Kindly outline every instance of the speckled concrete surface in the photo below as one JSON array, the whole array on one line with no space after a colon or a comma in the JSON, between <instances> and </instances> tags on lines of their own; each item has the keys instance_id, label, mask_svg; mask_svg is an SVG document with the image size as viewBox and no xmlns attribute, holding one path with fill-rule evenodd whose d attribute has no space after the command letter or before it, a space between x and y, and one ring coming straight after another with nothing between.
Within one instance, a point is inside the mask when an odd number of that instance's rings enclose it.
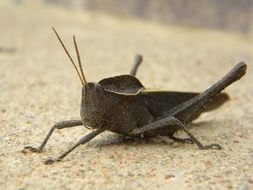
<instances>
[{"instance_id":1,"label":"speckled concrete surface","mask_svg":"<svg viewBox=\"0 0 253 190\"><path fill-rule=\"evenodd\" d=\"M249 37L212 31L171 27L167 27L157 24L131 20L121 20L96 14L84 13L38 5L20 5L16 7L1 2L0 11L1 22L0 33L0 142L0 189L163 189L253 189L253 129L252 86L253 38ZM97 81L105 77L128 72L134 55L138 53L144 54L144 61L138 73L138 77L146 86L173 90L196 91L201 91L205 89L222 76L238 62L242 60L248 63L248 73L242 80L227 88L226 92L230 94L231 100L219 110L203 115L192 125L191 132L204 143L218 142L224 148L220 151L210 150L199 150L195 145L164 142L159 139L155 139L143 141L125 141L116 135L108 132L98 137L86 145L80 147L61 162L51 165L43 165L43 159L56 156L89 131L83 127L55 131L44 152L40 154L32 153L22 154L21 151L25 145L39 145L54 122L79 117L80 90L81 85L70 63L56 39L50 27L55 26L65 41L67 46L73 54L72 33L77 36L86 74L89 81Z\"/></svg>"}]
</instances>

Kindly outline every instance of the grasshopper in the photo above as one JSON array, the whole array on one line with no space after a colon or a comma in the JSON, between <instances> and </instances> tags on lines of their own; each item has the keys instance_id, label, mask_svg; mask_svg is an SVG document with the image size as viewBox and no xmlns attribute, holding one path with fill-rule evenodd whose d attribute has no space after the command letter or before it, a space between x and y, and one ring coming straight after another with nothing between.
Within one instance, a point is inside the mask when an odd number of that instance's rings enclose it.
<instances>
[{"instance_id":1,"label":"grasshopper","mask_svg":"<svg viewBox=\"0 0 253 190\"><path fill-rule=\"evenodd\" d=\"M73 36L74 45L78 60L79 70L73 60L54 27L53 30L69 58L75 69L82 84L82 93L80 115L80 120L76 120L62 121L57 123L53 126L40 146L37 148L29 146L24 147L24 153L27 149L33 152L42 152L52 134L55 129L60 129L81 126L89 127L92 131L81 139L70 148L55 159L47 159L44 163L49 164L56 161L60 161L76 148L81 145L86 143L98 135L106 131L110 131L116 133L135 138L146 138L158 136L167 136L176 141L195 143L201 149L221 149L220 144L214 144L204 145L188 130L187 125L199 117L201 113L213 110L219 107L229 99L228 95L220 92L225 88L242 77L246 72L247 65L243 62L238 64L225 76L202 93L167 91L156 91L145 88L139 80L135 76L142 59L142 55L137 55L135 59L134 64L129 74L106 78L98 82L87 82L83 70L75 36ZM175 132L182 129L190 138L179 138L174 136Z\"/></svg>"}]
</instances>

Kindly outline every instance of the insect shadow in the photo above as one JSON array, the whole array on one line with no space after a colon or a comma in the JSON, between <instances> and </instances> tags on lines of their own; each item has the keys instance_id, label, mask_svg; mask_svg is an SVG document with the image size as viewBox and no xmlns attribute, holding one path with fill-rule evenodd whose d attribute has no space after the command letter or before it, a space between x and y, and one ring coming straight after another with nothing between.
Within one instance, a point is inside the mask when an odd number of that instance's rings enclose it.
<instances>
[{"instance_id":1,"label":"insect shadow","mask_svg":"<svg viewBox=\"0 0 253 190\"><path fill-rule=\"evenodd\" d=\"M16 49L12 47L6 47L0 46L0 53L12 54L16 52Z\"/></svg>"},{"instance_id":2,"label":"insect shadow","mask_svg":"<svg viewBox=\"0 0 253 190\"><path fill-rule=\"evenodd\" d=\"M163 137L165 136L157 136L149 138L134 138L113 133L107 133L107 134L102 137L104 138L96 139L95 139L87 144L89 146L93 146L104 147L116 145L126 145L133 146L131 145L137 146L145 144L159 144L163 143L167 144L182 143L181 141L175 141L169 137L165 138ZM213 126L220 126L224 125L225 120L219 121L214 120L216 121L199 121L192 123L187 126L188 129L204 129L213 131ZM180 131L176 131L174 135L178 137L176 138L184 139L184 143L188 144L192 144L192 141L184 137L185 136L184 132L179 130Z\"/></svg>"},{"instance_id":3,"label":"insect shadow","mask_svg":"<svg viewBox=\"0 0 253 190\"><path fill-rule=\"evenodd\" d=\"M69 58L75 69L82 84L82 93L80 113L80 120L73 120L58 122L53 126L42 143L38 148L30 146L26 146L23 151L29 150L33 152L42 152L52 134L55 129L60 129L78 126L84 126L93 130L89 134L83 137L74 145L55 159L49 159L44 162L50 164L56 161L60 161L76 148L80 145L85 144L98 135L106 131L110 131L124 136L136 138L149 138L157 136L166 136L177 142L190 142L195 144L201 149L221 149L220 144L214 144L204 145L190 132L187 126L201 115L201 113L211 111L218 108L226 102L229 98L226 93L221 93L222 90L242 77L246 72L246 64L242 62L238 64L226 75L202 93L188 92L181 92L161 90L154 90L144 87L142 83L135 77L138 67L142 61L142 55L136 55L133 66L129 74L106 78L98 82L87 82L84 73L75 37L73 39L78 61L79 71L73 60L55 29L52 28ZM179 130L184 131L189 138L179 138L173 135Z\"/></svg>"}]
</instances>

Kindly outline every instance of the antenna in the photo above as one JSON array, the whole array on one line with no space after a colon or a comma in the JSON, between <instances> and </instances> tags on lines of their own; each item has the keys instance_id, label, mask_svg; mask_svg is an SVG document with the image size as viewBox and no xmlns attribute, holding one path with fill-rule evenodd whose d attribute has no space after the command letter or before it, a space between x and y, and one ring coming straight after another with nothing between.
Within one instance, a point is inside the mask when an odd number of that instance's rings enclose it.
<instances>
[{"instance_id":1,"label":"antenna","mask_svg":"<svg viewBox=\"0 0 253 190\"><path fill-rule=\"evenodd\" d=\"M82 66L79 52L76 41L75 35L73 35L73 39L75 47L76 53L77 54L78 62L81 73L83 80L83 81L86 85L87 82L85 78Z\"/></svg>"},{"instance_id":2,"label":"antenna","mask_svg":"<svg viewBox=\"0 0 253 190\"><path fill-rule=\"evenodd\" d=\"M68 56L76 71L83 86L85 83L85 79L82 79L82 78L73 60L65 46L62 41L55 29L56 28L52 27L53 30L62 46Z\"/></svg>"}]
</instances>

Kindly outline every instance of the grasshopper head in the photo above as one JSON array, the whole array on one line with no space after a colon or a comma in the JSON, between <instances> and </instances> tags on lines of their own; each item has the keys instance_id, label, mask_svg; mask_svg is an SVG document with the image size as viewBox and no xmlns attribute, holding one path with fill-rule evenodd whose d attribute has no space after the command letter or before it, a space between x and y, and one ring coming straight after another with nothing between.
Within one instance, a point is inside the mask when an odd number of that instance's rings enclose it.
<instances>
[{"instance_id":1,"label":"grasshopper head","mask_svg":"<svg viewBox=\"0 0 253 190\"><path fill-rule=\"evenodd\" d=\"M79 78L83 86L82 90L81 113L80 111L81 118L84 124L94 128L97 128L101 126L102 119L101 118L104 112L103 103L104 92L102 87L100 87L100 85L96 83L87 83L83 70L79 53L75 37L73 34L73 39L79 67L79 71L75 63L60 37L54 28L53 29L53 30L62 46L69 58L76 71Z\"/></svg>"},{"instance_id":2,"label":"grasshopper head","mask_svg":"<svg viewBox=\"0 0 253 190\"><path fill-rule=\"evenodd\" d=\"M89 126L93 128L97 128L101 127L103 123L103 119L105 112L106 107L105 102L106 95L105 94L105 90L97 83L88 83L84 85L83 84L82 91L81 108L80 113L81 119L85 125Z\"/></svg>"},{"instance_id":3,"label":"grasshopper head","mask_svg":"<svg viewBox=\"0 0 253 190\"><path fill-rule=\"evenodd\" d=\"M106 117L106 113L110 113L108 110L112 108L116 108L122 101L122 96L124 101L127 95L131 96L130 97L138 93L142 89L144 88L142 84L133 76L129 75L125 75L107 78L102 80L98 83L93 83L87 82L84 74L78 49L75 37L74 35L73 38L75 49L77 57L79 69L78 68L64 44L55 29L53 27L53 30L75 69L78 76L82 84L82 95L80 115L83 122L85 126L88 126L94 128L98 128L102 127L102 126L105 121ZM133 71L134 74L137 71Z\"/></svg>"}]
</instances>

